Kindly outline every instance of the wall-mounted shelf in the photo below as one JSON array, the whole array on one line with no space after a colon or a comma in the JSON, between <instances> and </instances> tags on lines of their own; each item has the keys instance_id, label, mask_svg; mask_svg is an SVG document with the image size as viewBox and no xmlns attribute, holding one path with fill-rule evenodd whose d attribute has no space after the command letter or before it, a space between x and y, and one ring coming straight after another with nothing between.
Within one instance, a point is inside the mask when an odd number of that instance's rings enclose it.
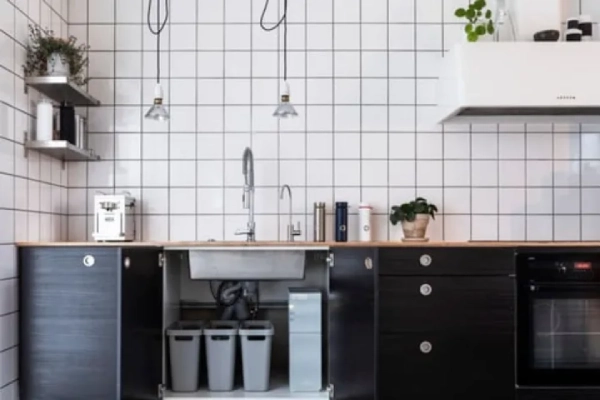
<instances>
[{"instance_id":1,"label":"wall-mounted shelf","mask_svg":"<svg viewBox=\"0 0 600 400\"><path fill-rule=\"evenodd\" d=\"M79 148L64 140L54 140L50 141L25 141L25 148L28 150L34 150L60 160L65 161L95 161L101 159L93 151Z\"/></svg>"},{"instance_id":2,"label":"wall-mounted shelf","mask_svg":"<svg viewBox=\"0 0 600 400\"><path fill-rule=\"evenodd\" d=\"M28 77L24 80L26 85L35 89L50 99L60 103L65 102L69 103L75 106L96 106L100 105L100 101L96 99L81 89L76 85L72 83L68 77L42 76L44 77Z\"/></svg>"}]
</instances>

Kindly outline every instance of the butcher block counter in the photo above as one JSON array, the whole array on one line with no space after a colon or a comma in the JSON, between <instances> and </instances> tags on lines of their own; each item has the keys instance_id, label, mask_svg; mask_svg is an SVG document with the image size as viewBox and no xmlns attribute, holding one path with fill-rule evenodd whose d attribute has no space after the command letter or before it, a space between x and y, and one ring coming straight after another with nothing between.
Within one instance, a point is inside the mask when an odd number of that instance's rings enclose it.
<instances>
[{"instance_id":1,"label":"butcher block counter","mask_svg":"<svg viewBox=\"0 0 600 400\"><path fill-rule=\"evenodd\" d=\"M204 248L285 248L380 248L413 248L417 247L436 248L450 247L457 248L482 247L486 248L495 247L600 247L600 242L591 241L587 242L557 241L559 242L546 241L542 242L530 241L479 241L457 242L442 241L418 242L384 241L362 242L312 242L258 241L254 242L228 241L166 241L164 242L43 242L16 242L17 247L90 247L94 246L109 247L159 247L167 249Z\"/></svg>"}]
</instances>

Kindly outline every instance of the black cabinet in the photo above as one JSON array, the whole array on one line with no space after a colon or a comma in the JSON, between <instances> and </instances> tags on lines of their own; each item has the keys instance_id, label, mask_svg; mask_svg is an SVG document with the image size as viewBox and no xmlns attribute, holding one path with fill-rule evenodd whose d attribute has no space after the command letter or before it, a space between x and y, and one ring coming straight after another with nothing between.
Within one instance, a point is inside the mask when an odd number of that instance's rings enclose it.
<instances>
[{"instance_id":1,"label":"black cabinet","mask_svg":"<svg viewBox=\"0 0 600 400\"><path fill-rule=\"evenodd\" d=\"M500 275L510 274L514 272L514 248L505 247L490 248L470 247L442 247L424 248L381 248L380 253L380 275L397 275L404 276L408 275L425 276L431 275L456 276L464 275L473 276Z\"/></svg>"},{"instance_id":2,"label":"black cabinet","mask_svg":"<svg viewBox=\"0 0 600 400\"><path fill-rule=\"evenodd\" d=\"M378 387L379 399L408 399L437 400L450 399L477 400L481 399L508 400L515 397L514 382L514 323L515 283L512 277L514 270L514 251L507 249L438 248L433 249L381 249L379 258Z\"/></svg>"},{"instance_id":3,"label":"black cabinet","mask_svg":"<svg viewBox=\"0 0 600 400\"><path fill-rule=\"evenodd\" d=\"M340 249L334 249L334 265L330 270L329 319L329 379L333 387L336 400L372 400L376 398L376 307L377 253L375 249Z\"/></svg>"},{"instance_id":4,"label":"black cabinet","mask_svg":"<svg viewBox=\"0 0 600 400\"><path fill-rule=\"evenodd\" d=\"M161 381L162 361L162 269L158 264L160 250L156 248L76 247L52 247L20 248L20 399L25 400L43 400L50 399L73 400L150 399L157 398L157 389Z\"/></svg>"},{"instance_id":5,"label":"black cabinet","mask_svg":"<svg viewBox=\"0 0 600 400\"><path fill-rule=\"evenodd\" d=\"M514 360L511 350L513 343L512 335L490 333L486 334L473 334L444 332L440 326L440 331L399 334L382 334L380 338L379 387L379 399L393 400L398 399L447 400L455 399L468 400L508 400L514 397Z\"/></svg>"},{"instance_id":6,"label":"black cabinet","mask_svg":"<svg viewBox=\"0 0 600 400\"><path fill-rule=\"evenodd\" d=\"M380 332L385 333L395 333L443 330L450 333L504 333L512 335L514 331L514 280L506 276L472 277L446 277L442 276L414 277L393 277L385 276L380 279L379 291L380 301Z\"/></svg>"}]
</instances>

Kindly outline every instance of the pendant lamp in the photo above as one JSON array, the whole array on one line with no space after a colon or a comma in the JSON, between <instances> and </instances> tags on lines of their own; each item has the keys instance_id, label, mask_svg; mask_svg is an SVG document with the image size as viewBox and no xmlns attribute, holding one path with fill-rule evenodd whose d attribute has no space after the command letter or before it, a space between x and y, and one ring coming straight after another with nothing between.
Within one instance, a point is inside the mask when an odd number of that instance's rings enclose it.
<instances>
[{"instance_id":1,"label":"pendant lamp","mask_svg":"<svg viewBox=\"0 0 600 400\"><path fill-rule=\"evenodd\" d=\"M165 27L169 17L169 0L165 0L165 15L164 20L161 21L160 14L160 0L157 0L157 6L156 15L157 13L156 29L152 26L151 19L151 13L153 0L149 0L149 3L147 15L147 21L148 27L151 33L157 37L157 49L156 53L157 57L157 80L154 92L154 100L152 105L145 115L145 119L160 121L166 121L170 119L169 114L163 102L164 94L162 86L160 82L160 36Z\"/></svg>"},{"instance_id":2,"label":"pendant lamp","mask_svg":"<svg viewBox=\"0 0 600 400\"><path fill-rule=\"evenodd\" d=\"M290 101L290 87L287 78L287 43L288 29L287 24L288 0L284 0L284 9L282 17L275 25L268 27L264 24L265 15L269 4L269 0L265 0L265 5L260 20L260 25L263 30L268 32L276 29L283 24L283 84L283 88L279 104L273 115L274 117L281 118L289 118L298 116L298 114Z\"/></svg>"}]
</instances>

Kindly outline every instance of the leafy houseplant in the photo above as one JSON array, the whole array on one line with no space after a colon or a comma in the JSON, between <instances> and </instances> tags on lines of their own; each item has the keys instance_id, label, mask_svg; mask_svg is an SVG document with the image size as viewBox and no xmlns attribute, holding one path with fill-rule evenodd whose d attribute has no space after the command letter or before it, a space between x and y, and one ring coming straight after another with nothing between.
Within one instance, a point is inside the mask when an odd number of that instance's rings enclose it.
<instances>
[{"instance_id":1,"label":"leafy houseplant","mask_svg":"<svg viewBox=\"0 0 600 400\"><path fill-rule=\"evenodd\" d=\"M71 36L67 39L54 37L52 31L45 31L36 26L29 26L30 36L30 42L27 47L26 63L24 67L25 76L44 76L48 75L48 62L54 60L58 57L68 66L70 79L77 85L83 85L87 83L88 79L84 77L84 69L89 61L85 55L89 47L83 44L77 44L77 38Z\"/></svg>"},{"instance_id":2,"label":"leafy houseplant","mask_svg":"<svg viewBox=\"0 0 600 400\"><path fill-rule=\"evenodd\" d=\"M417 197L415 200L398 206L393 206L390 216L390 221L394 226L401 222L405 238L408 239L424 239L430 217L435 219L435 214L438 210L436 206L427 202L427 200L421 197Z\"/></svg>"},{"instance_id":3,"label":"leafy houseplant","mask_svg":"<svg viewBox=\"0 0 600 400\"><path fill-rule=\"evenodd\" d=\"M477 42L481 36L488 34L493 35L495 31L494 21L492 19L492 12L490 9L486 9L487 5L486 0L476 0L469 4L468 8L459 8L455 10L455 16L459 18L465 18L468 22L464 28L469 42Z\"/></svg>"}]
</instances>

